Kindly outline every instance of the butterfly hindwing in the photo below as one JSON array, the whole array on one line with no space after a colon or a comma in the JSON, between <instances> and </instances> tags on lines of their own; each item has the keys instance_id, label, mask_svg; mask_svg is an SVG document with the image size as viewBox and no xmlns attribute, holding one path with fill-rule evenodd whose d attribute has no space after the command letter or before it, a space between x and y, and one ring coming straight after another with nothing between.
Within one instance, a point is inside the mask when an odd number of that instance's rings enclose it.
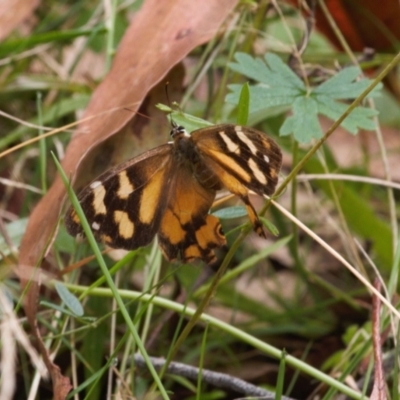
<instances>
[{"instance_id":1,"label":"butterfly hindwing","mask_svg":"<svg viewBox=\"0 0 400 400\"><path fill-rule=\"evenodd\" d=\"M171 180L171 184L168 194L168 203L161 222L159 234L159 243L164 253L169 260L174 260L179 256L185 262L189 262L199 258L210 264L216 261L216 257L214 253L213 249L224 246L226 242L225 236L223 235L219 219L207 213L212 205L216 193L214 189L202 186L191 171L182 167L175 171L175 175Z\"/></svg>"}]
</instances>

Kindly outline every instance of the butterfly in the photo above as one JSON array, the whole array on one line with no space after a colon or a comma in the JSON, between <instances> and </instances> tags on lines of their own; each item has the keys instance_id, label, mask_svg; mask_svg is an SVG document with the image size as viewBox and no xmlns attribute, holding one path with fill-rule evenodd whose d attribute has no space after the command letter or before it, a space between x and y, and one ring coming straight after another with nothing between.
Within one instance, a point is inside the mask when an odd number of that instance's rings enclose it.
<instances>
[{"instance_id":1,"label":"butterfly","mask_svg":"<svg viewBox=\"0 0 400 400\"><path fill-rule=\"evenodd\" d=\"M219 219L209 213L217 191L225 188L241 199L245 206L255 232L261 237L265 237L263 226L249 198L249 190L261 195L270 195L274 193L282 161L282 154L278 145L263 133L251 128L228 124L217 125L196 130L190 136L183 127L173 123L171 133L172 141L148 151L104 173L83 189L78 198L95 238L113 248L132 250L149 244L157 234L160 247L167 260L173 261L179 258L186 263L199 259L210 265L218 261L214 250L227 244ZM72 205L65 215L66 230L73 236L83 233L80 220Z\"/></svg>"}]
</instances>

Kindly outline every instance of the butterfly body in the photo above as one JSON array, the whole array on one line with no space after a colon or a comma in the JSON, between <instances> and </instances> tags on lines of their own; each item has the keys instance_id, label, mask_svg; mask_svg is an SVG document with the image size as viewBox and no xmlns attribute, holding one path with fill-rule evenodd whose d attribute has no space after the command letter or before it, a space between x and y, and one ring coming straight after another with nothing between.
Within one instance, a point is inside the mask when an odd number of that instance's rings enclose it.
<instances>
[{"instance_id":1,"label":"butterfly body","mask_svg":"<svg viewBox=\"0 0 400 400\"><path fill-rule=\"evenodd\" d=\"M96 239L104 242L114 248L134 249L149 244L156 234L161 248L168 261L180 258L185 262L201 259L210 265L216 261L214 250L225 245L226 241L218 218L208 213L216 196L216 191L225 187L244 202L255 231L261 236L265 236L261 223L248 197L248 191L252 190L261 195L274 193L282 158L279 147L262 133L253 129L232 125L224 124L196 130L189 136L182 127L175 126L171 132L173 142L160 146L128 161L100 176L82 191L78 197ZM74 236L82 232L80 221L74 209L70 208L66 215L65 222L68 232Z\"/></svg>"}]
</instances>

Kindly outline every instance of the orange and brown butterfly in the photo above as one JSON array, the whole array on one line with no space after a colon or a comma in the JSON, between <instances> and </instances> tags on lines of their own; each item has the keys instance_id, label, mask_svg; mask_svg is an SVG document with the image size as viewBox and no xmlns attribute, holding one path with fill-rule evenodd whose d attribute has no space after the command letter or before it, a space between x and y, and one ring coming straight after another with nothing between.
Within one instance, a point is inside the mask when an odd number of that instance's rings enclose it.
<instances>
[{"instance_id":1,"label":"orange and brown butterfly","mask_svg":"<svg viewBox=\"0 0 400 400\"><path fill-rule=\"evenodd\" d=\"M173 141L155 148L122 164L98 177L79 194L78 198L95 238L111 247L132 250L149 244L157 234L161 250L170 262L179 258L184 262L200 259L211 265L218 260L213 250L226 245L226 241L219 219L209 213L217 191L226 188L243 201L255 231L258 235L265 237L264 230L256 212L249 199L249 190L261 195L270 195L275 191L282 160L281 150L277 144L263 133L251 128L228 124L218 125L196 130L189 136L184 128L173 123L171 134ZM67 211L65 222L68 232L74 236L83 232L77 212L72 207Z\"/></svg>"}]
</instances>

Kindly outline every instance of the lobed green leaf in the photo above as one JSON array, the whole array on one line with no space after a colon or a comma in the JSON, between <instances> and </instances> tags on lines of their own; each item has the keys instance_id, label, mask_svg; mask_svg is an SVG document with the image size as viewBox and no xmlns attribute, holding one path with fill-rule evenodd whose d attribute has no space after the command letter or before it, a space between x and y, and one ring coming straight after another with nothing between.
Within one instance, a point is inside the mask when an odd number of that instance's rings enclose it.
<instances>
[{"instance_id":1,"label":"lobed green leaf","mask_svg":"<svg viewBox=\"0 0 400 400\"><path fill-rule=\"evenodd\" d=\"M350 100L359 96L370 84L370 79L360 78L361 70L357 67L351 67L345 68L319 86L307 89L303 81L276 55L269 53L265 55L263 59L256 59L246 54L239 53L235 54L235 62L229 64L230 68L257 82L256 84L249 87L250 98L249 107L249 115L260 112L269 116L268 110L273 109L281 113L285 107L292 109L292 115L287 118L280 129L280 135L285 136L292 134L298 143L308 143L313 139L320 139L323 134L319 121L319 115L324 115L333 120L338 119L347 109L348 105L337 100ZM342 122L341 126L355 135L359 129L375 130L375 123L373 118L378 113L374 110L359 106ZM242 85L229 85L230 92L226 97L226 101L233 104L239 104L240 94L242 89ZM369 97L377 96L382 85L378 85L369 95Z\"/></svg>"}]
</instances>

